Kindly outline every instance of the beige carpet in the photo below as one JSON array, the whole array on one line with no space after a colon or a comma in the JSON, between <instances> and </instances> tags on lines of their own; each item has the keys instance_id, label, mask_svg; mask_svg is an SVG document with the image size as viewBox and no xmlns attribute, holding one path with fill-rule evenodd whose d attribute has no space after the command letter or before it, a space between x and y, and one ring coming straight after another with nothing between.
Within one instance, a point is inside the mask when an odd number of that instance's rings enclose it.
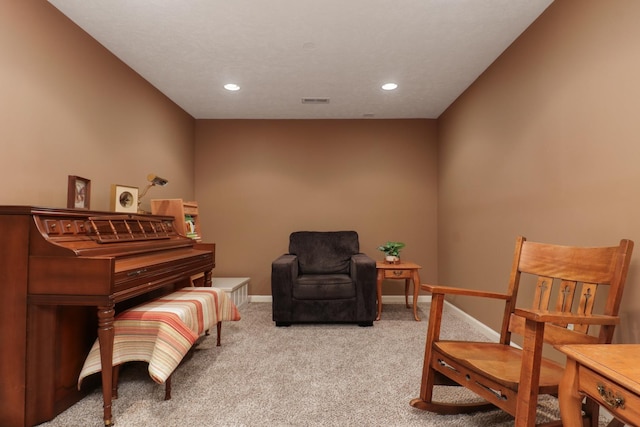
<instances>
[{"instance_id":1,"label":"beige carpet","mask_svg":"<svg viewBox=\"0 0 640 427\"><path fill-rule=\"evenodd\" d=\"M173 375L173 399L163 402L164 386L154 383L148 376L145 365L141 363L126 365L122 370L118 398L113 405L114 423L120 427L159 426L435 426L513 426L511 417L499 411L470 415L442 416L418 410L408 405L411 399L418 396L428 312L428 303L420 307L421 322L414 321L411 310L400 304L385 304L381 321L368 328L351 325L295 325L288 328L276 328L271 320L271 305L267 303L250 303L241 309L242 321L223 323L222 347L215 347L215 337L209 337L197 347L192 357L184 362ZM58 427L102 426L102 397L99 389L43 426ZM444 320L443 339L482 336L455 313L447 311ZM557 401L547 396L540 405L539 421L545 421L548 415L557 416ZM460 387L439 387L438 393L444 399L464 399L468 397Z\"/></svg>"}]
</instances>

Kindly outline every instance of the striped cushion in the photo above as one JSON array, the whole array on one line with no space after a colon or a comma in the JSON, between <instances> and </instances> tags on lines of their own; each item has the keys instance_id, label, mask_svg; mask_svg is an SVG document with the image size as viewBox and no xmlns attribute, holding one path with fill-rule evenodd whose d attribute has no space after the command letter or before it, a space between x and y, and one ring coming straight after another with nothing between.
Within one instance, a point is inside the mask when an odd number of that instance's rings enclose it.
<instances>
[{"instance_id":1,"label":"striped cushion","mask_svg":"<svg viewBox=\"0 0 640 427\"><path fill-rule=\"evenodd\" d=\"M114 333L113 366L132 361L142 361L150 363L148 369L152 379L158 383L164 383L188 352L198 337L221 321L233 321L240 320L240 312L225 292L215 288L203 287L188 287L122 312L116 316L114 323ZM86 359L78 380L78 389L85 377L101 371L100 348L97 338Z\"/></svg>"}]
</instances>

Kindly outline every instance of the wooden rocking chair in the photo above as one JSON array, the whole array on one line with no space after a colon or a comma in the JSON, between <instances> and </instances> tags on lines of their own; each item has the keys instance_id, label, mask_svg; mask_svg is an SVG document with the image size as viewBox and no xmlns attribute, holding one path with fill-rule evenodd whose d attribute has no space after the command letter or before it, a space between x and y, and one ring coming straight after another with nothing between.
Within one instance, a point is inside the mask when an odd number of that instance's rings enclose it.
<instances>
[{"instance_id":1,"label":"wooden rocking chair","mask_svg":"<svg viewBox=\"0 0 640 427\"><path fill-rule=\"evenodd\" d=\"M619 323L618 313L633 246L631 240L622 240L618 246L593 248L562 246L530 242L518 236L507 293L499 293L423 284L421 288L432 294L424 361L420 397L412 400L411 405L420 409L442 414L455 414L500 408L515 417L515 427L535 426L538 394L548 394L556 396L564 369L562 365L543 357L543 344L551 345L589 343L611 343L615 326ZM445 294L499 299L505 301L504 315L498 343L440 341L440 332ZM477 403L446 403L432 401L434 385L459 385L470 389L484 400ZM536 285L532 309L515 308L521 278L523 290L529 281L523 279L529 274L538 278L529 280ZM588 425L598 427L598 405L588 400L584 408L586 417L592 419ZM522 335L522 350L512 345L512 334ZM554 308L549 308L554 287L557 291ZM590 325L598 325L597 335L588 331ZM609 291L603 300L601 292L596 299L596 291ZM603 306L601 314L593 314L594 308ZM562 425L560 420L543 425Z\"/></svg>"}]
</instances>

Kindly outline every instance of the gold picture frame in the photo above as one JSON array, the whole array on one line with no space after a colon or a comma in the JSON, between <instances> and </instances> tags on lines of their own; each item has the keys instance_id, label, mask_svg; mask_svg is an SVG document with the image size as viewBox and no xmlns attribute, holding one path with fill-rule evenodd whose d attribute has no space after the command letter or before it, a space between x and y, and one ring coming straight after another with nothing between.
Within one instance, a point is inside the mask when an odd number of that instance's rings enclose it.
<instances>
[{"instance_id":1,"label":"gold picture frame","mask_svg":"<svg viewBox=\"0 0 640 427\"><path fill-rule=\"evenodd\" d=\"M68 180L67 208L83 209L87 210L90 209L91 182L90 180L79 176L69 175Z\"/></svg>"},{"instance_id":2,"label":"gold picture frame","mask_svg":"<svg viewBox=\"0 0 640 427\"><path fill-rule=\"evenodd\" d=\"M138 205L138 195L139 191L138 187L134 187L116 184L112 184L111 189L111 210L116 212L129 213L137 213Z\"/></svg>"}]
</instances>

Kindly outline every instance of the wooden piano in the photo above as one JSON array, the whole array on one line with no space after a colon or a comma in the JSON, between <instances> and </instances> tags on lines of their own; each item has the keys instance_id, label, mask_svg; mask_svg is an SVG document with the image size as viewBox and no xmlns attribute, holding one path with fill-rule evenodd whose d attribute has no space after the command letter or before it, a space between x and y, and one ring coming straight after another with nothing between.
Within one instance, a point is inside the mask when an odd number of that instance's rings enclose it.
<instances>
[{"instance_id":1,"label":"wooden piano","mask_svg":"<svg viewBox=\"0 0 640 427\"><path fill-rule=\"evenodd\" d=\"M196 242L176 232L173 217L23 206L0 206L0 344L0 426L32 426L52 419L81 398L86 392L77 391L77 380L85 358L97 334L101 346L102 380L105 425L111 425L113 322L117 311L188 285L193 276L202 276L204 286L211 286L211 275L214 264L215 245Z\"/></svg>"}]
</instances>

